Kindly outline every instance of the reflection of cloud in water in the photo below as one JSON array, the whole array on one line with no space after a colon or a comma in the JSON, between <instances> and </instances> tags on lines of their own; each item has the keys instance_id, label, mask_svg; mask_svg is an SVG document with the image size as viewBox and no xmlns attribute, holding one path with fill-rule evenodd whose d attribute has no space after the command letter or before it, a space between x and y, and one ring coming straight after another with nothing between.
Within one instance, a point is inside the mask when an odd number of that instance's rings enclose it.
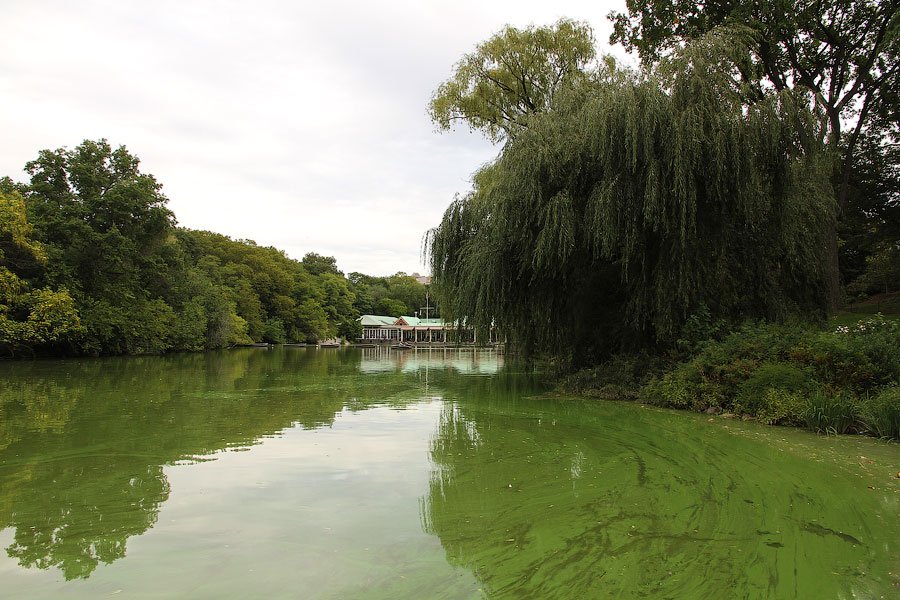
<instances>
[{"instance_id":1,"label":"reflection of cloud in water","mask_svg":"<svg viewBox=\"0 0 900 600\"><path fill-rule=\"evenodd\" d=\"M334 430L335 423L355 413L385 406L366 417L375 420L380 435L356 436L353 453L345 441L340 452L329 452L330 465L343 458L358 466L362 457L394 456L391 446L423 407L442 394L461 395L491 384L492 377L456 377L459 373L492 374L499 371L503 358L487 351L424 351L391 352L389 348L320 351L303 348L279 348L266 351L252 349L155 357L0 364L0 529L6 542L0 545L0 589L7 590L3 576L5 558L23 568L59 569L65 579L88 579L102 566L124 558L128 541L156 527L161 507L170 501L169 466L210 464L224 456L223 450L254 450L239 453L252 458L269 438L281 438L287 431ZM389 417L400 408L411 412L395 424ZM245 471L237 475L257 482Z\"/></svg>"},{"instance_id":2,"label":"reflection of cloud in water","mask_svg":"<svg viewBox=\"0 0 900 600\"><path fill-rule=\"evenodd\" d=\"M362 357L359 369L361 373L379 373L394 372L413 373L427 369L444 370L451 370L461 374L472 375L492 375L498 373L504 366L504 356L491 349L469 349L443 348L394 350L387 346L379 347L362 349Z\"/></svg>"}]
</instances>

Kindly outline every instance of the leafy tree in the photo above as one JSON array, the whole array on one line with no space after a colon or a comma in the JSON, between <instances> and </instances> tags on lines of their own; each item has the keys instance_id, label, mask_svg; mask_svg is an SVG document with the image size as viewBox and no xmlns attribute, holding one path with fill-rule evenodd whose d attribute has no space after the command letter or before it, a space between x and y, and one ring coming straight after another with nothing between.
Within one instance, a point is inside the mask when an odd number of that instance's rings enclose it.
<instances>
[{"instance_id":1,"label":"leafy tree","mask_svg":"<svg viewBox=\"0 0 900 600\"><path fill-rule=\"evenodd\" d=\"M900 290L900 243L883 243L866 257L866 269L851 285L849 289L863 294L872 293L885 293Z\"/></svg>"},{"instance_id":2,"label":"leafy tree","mask_svg":"<svg viewBox=\"0 0 900 600\"><path fill-rule=\"evenodd\" d=\"M312 274L303 263L290 259L282 251L269 247L261 247L248 240L233 240L223 235L207 232L181 230L180 234L190 254L199 265L205 265L208 273L227 289L226 294L236 308L236 315L246 322L246 331L252 339L277 343L283 342L313 341L336 335L339 324L350 318L354 318L352 292L343 277L334 271L334 259L310 253L307 257L317 274Z\"/></svg>"},{"instance_id":3,"label":"leafy tree","mask_svg":"<svg viewBox=\"0 0 900 600\"><path fill-rule=\"evenodd\" d=\"M176 267L172 236L174 217L165 206L167 199L161 194L161 187L152 176L139 172L139 161L122 146L114 150L106 140L84 142L74 149L42 150L37 159L25 165L32 179L26 189L26 204L38 238L45 246L49 260L42 281L55 286L65 286L71 290L86 331L80 341L83 351L94 353L109 352L159 352L169 348L167 327L174 319L173 310L159 295L166 289L165 281L174 279L169 272Z\"/></svg>"},{"instance_id":4,"label":"leafy tree","mask_svg":"<svg viewBox=\"0 0 900 600\"><path fill-rule=\"evenodd\" d=\"M399 317L408 313L406 304L399 300L391 298L385 298L380 300L376 306L376 310L377 314L395 317Z\"/></svg>"},{"instance_id":5,"label":"leafy tree","mask_svg":"<svg viewBox=\"0 0 900 600\"><path fill-rule=\"evenodd\" d=\"M351 289L349 281L340 275L326 272L321 275L320 279L325 295L324 308L335 335L349 339L355 339L361 336L361 325L357 336L357 319L360 315L354 308L355 295Z\"/></svg>"},{"instance_id":6,"label":"leafy tree","mask_svg":"<svg viewBox=\"0 0 900 600\"><path fill-rule=\"evenodd\" d=\"M80 332L81 326L73 301L67 290L53 290L48 287L32 289L28 282L21 279L19 275L38 272L46 263L47 259L43 247L32 238L32 227L27 219L24 201L18 193L0 191L0 346L12 352L38 345L47 345L70 337Z\"/></svg>"},{"instance_id":7,"label":"leafy tree","mask_svg":"<svg viewBox=\"0 0 900 600\"><path fill-rule=\"evenodd\" d=\"M425 306L428 294L426 286L420 283L417 279L402 272L386 277L375 277L354 272L347 277L355 297L353 306L357 314L379 314L395 316L416 314ZM438 316L433 296L430 300L430 304L435 310L431 311L431 316Z\"/></svg>"},{"instance_id":8,"label":"leafy tree","mask_svg":"<svg viewBox=\"0 0 900 600\"><path fill-rule=\"evenodd\" d=\"M751 103L763 98L772 90L779 92L790 88L804 93L822 120L821 134L825 134L836 159L832 175L837 194L837 212L842 221L848 212L853 213L853 171L864 133L868 129L879 138L892 137L895 143L900 133L897 91L900 87L900 16L897 3L874 0L802 0L790 3L776 0L756 0L738 3L721 0L699 3L676 0L626 0L627 13L609 13L615 27L610 42L621 42L628 50L636 50L646 66L656 65L661 58L714 30L722 31L735 41L733 53L743 53L743 58L735 63L734 75L743 85L746 101ZM833 232L830 242L830 291L832 306L839 304L840 269L838 247L843 244ZM864 256L860 256L852 270L864 262Z\"/></svg>"},{"instance_id":9,"label":"leafy tree","mask_svg":"<svg viewBox=\"0 0 900 600\"><path fill-rule=\"evenodd\" d=\"M563 91L550 111L532 118L528 128L506 146L499 159L476 175L474 191L450 205L440 225L430 235L431 267L445 318L463 318L477 327L499 326L525 352L543 351L588 364L614 350L673 343L686 319L701 306L709 307L712 318L734 318L751 315L775 319L800 311L813 314L824 310L824 239L833 222L833 196L828 181L829 162L817 135L817 123L800 98L789 90L766 97L748 108L731 75L735 63L723 59L717 36L707 36L676 54L665 74L641 78L618 71L602 82Z\"/></svg>"},{"instance_id":10,"label":"leafy tree","mask_svg":"<svg viewBox=\"0 0 900 600\"><path fill-rule=\"evenodd\" d=\"M346 319L338 324L337 335L349 341L360 339L363 334L363 328L360 322L355 319Z\"/></svg>"},{"instance_id":11,"label":"leafy tree","mask_svg":"<svg viewBox=\"0 0 900 600\"><path fill-rule=\"evenodd\" d=\"M413 315L419 312L422 307L425 307L426 303L427 288L413 277L401 272L386 278L390 297L401 302L406 306L404 314ZM431 304L433 309L434 305L432 300Z\"/></svg>"},{"instance_id":12,"label":"leafy tree","mask_svg":"<svg viewBox=\"0 0 900 600\"><path fill-rule=\"evenodd\" d=\"M871 266L883 263L883 258L870 261L876 254L882 254L891 245L900 245L900 145L884 143L880 137L864 131L854 158L847 203L841 220L839 232L841 241L840 252L841 269L844 281L850 282L848 288L851 292L864 293L868 290L883 291L884 285L871 286L864 281L857 282Z\"/></svg>"},{"instance_id":13,"label":"leafy tree","mask_svg":"<svg viewBox=\"0 0 900 600\"><path fill-rule=\"evenodd\" d=\"M89 354L134 354L219 348L256 341L285 342L313 341L338 335L358 337L357 287L337 269L335 258L309 252L302 261L293 260L278 249L209 232L178 229L161 188L153 176L140 172L139 160L124 147L113 149L106 140L87 141L72 149L43 150L25 166L31 178L29 184L17 184L7 177L0 179L0 347L11 350L27 347L60 352L54 344L74 344L74 351ZM370 300L388 298L387 278L372 278L378 291ZM396 281L397 293L411 301L414 295L405 276Z\"/></svg>"},{"instance_id":14,"label":"leafy tree","mask_svg":"<svg viewBox=\"0 0 900 600\"><path fill-rule=\"evenodd\" d=\"M305 254L301 262L309 273L316 276L328 273L341 276L344 274L337 269L336 260L334 257L323 256L313 252Z\"/></svg>"},{"instance_id":15,"label":"leafy tree","mask_svg":"<svg viewBox=\"0 0 900 600\"><path fill-rule=\"evenodd\" d=\"M26 198L29 212L39 238L47 244L50 257L49 276L52 283L78 283L73 288L95 294L126 297L130 291L145 284L159 266L157 253L166 243L174 223L174 217L166 207L167 199L161 194L161 187L152 176L139 172L139 160L121 146L114 151L106 140L84 142L74 149L42 150L35 161L27 162L26 169L32 177Z\"/></svg>"},{"instance_id":16,"label":"leafy tree","mask_svg":"<svg viewBox=\"0 0 900 600\"><path fill-rule=\"evenodd\" d=\"M355 297L353 307L356 313L361 314L372 314L376 313L375 307L376 301L372 288L377 278L356 272L348 274L348 280Z\"/></svg>"},{"instance_id":17,"label":"leafy tree","mask_svg":"<svg viewBox=\"0 0 900 600\"><path fill-rule=\"evenodd\" d=\"M452 77L440 85L434 94L429 107L430 116L441 129L447 130L457 121L464 121L471 129L483 131L493 142L513 137L527 125L529 115L547 110L552 106L554 94L565 84L584 77L585 68L595 57L593 34L586 24L562 18L554 26L520 29L508 26L485 42L457 63Z\"/></svg>"},{"instance_id":18,"label":"leafy tree","mask_svg":"<svg viewBox=\"0 0 900 600\"><path fill-rule=\"evenodd\" d=\"M845 120L852 122L846 149L848 158L852 156L856 140L869 118L890 100L885 96L898 87L900 71L898 28L900 24L896 3L873 0L804 0L788 3L776 0L756 0L740 3L718 0L698 4L681 0L626 0L628 13L610 13L615 29L610 39L611 43L621 42L628 50L636 50L645 65L651 66L668 54L717 27L730 26L750 52L750 63L736 69L737 75L761 97L763 81L778 91L791 88L801 89L811 94L817 107L822 110L833 145L840 143Z\"/></svg>"}]
</instances>

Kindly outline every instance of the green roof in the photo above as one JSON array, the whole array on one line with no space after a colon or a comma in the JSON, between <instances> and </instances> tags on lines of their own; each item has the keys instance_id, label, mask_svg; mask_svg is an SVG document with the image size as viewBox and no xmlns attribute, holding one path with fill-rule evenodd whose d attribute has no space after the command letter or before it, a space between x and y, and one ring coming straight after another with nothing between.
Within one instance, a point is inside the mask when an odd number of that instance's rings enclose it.
<instances>
[{"instance_id":1,"label":"green roof","mask_svg":"<svg viewBox=\"0 0 900 600\"><path fill-rule=\"evenodd\" d=\"M408 325L413 326L432 326L441 327L445 325L445 323L442 319L438 319L434 318L424 319L416 317L408 316L400 316Z\"/></svg>"},{"instance_id":2,"label":"green roof","mask_svg":"<svg viewBox=\"0 0 900 600\"><path fill-rule=\"evenodd\" d=\"M396 326L398 319L390 316L376 315L362 315L359 319L362 326L369 327L375 327ZM410 316L399 317L410 326L421 327L443 327L452 324L446 323L441 319L433 318L426 319Z\"/></svg>"},{"instance_id":3,"label":"green roof","mask_svg":"<svg viewBox=\"0 0 900 600\"><path fill-rule=\"evenodd\" d=\"M362 315L359 319L362 326L376 327L385 326L394 326L397 320L395 317L378 315Z\"/></svg>"}]
</instances>

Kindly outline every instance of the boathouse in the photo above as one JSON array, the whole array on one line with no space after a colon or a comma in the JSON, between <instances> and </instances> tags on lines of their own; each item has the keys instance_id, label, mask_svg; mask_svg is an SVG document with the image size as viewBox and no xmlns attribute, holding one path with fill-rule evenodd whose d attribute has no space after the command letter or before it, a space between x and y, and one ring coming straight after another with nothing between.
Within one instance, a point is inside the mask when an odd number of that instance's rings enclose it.
<instances>
[{"instance_id":1,"label":"boathouse","mask_svg":"<svg viewBox=\"0 0 900 600\"><path fill-rule=\"evenodd\" d=\"M359 319L362 326L362 340L368 342L379 342L400 341L400 327L396 324L398 319L394 317L375 315L362 315Z\"/></svg>"},{"instance_id":2,"label":"boathouse","mask_svg":"<svg viewBox=\"0 0 900 600\"><path fill-rule=\"evenodd\" d=\"M362 342L402 343L415 345L426 344L476 344L476 336L473 330L466 328L461 328L454 322L446 322L441 319L432 318L428 319L410 316L402 316L398 318L378 315L364 315L359 318L362 328Z\"/></svg>"}]
</instances>

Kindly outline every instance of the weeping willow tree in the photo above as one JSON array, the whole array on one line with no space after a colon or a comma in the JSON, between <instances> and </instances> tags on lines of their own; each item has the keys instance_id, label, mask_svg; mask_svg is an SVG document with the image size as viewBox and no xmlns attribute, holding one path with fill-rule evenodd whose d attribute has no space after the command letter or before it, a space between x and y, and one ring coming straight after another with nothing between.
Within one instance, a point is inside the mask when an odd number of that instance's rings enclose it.
<instances>
[{"instance_id":1,"label":"weeping willow tree","mask_svg":"<svg viewBox=\"0 0 900 600\"><path fill-rule=\"evenodd\" d=\"M822 311L826 305L826 235L833 222L834 195L829 183L830 164L813 115L791 92L773 93L748 107L724 38L710 34L652 73L641 75L611 68L593 78L593 83L561 91L552 110L532 117L528 128L505 146L498 159L475 174L473 191L451 203L438 227L430 232L427 247L443 313L478 327L496 326L524 353L544 352L586 364L610 352L669 343L677 337L688 316L703 308L716 317L780 319L798 312Z\"/></svg>"}]
</instances>

